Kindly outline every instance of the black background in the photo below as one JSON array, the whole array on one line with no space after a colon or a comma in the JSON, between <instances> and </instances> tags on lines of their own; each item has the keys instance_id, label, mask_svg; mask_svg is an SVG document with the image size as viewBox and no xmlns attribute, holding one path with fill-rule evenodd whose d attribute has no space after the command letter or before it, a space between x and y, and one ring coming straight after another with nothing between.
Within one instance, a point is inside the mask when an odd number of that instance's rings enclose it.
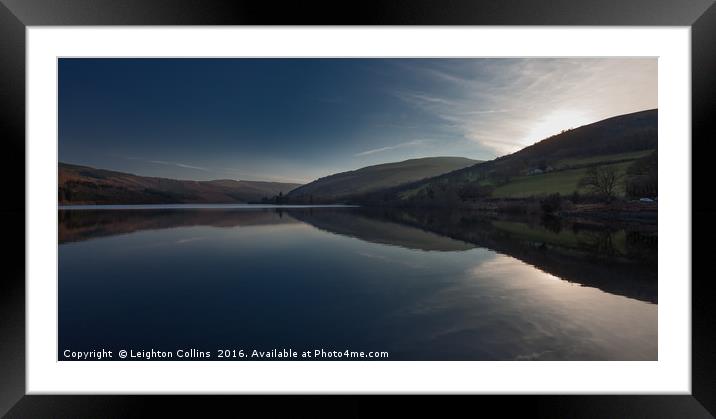
<instances>
[{"instance_id":1,"label":"black background","mask_svg":"<svg viewBox=\"0 0 716 419\"><path fill-rule=\"evenodd\" d=\"M0 285L0 414L18 418L73 417L143 417L158 412L165 416L208 416L218 412L230 416L253 413L272 417L283 413L290 417L368 417L391 414L402 417L415 412L443 417L461 412L504 416L622 418L709 418L716 412L716 350L714 309L711 303L714 277L704 260L712 255L712 238L716 236L716 203L712 200L714 172L704 164L712 161L712 115L716 107L716 8L711 0L588 0L416 1L306 2L177 0L0 0L0 124L2 187L3 252ZM25 27L37 25L611 25L692 26L692 226L692 354L692 395L648 396L232 396L25 396L25 224L25 159ZM688 141L684 137L666 141Z\"/></svg>"}]
</instances>

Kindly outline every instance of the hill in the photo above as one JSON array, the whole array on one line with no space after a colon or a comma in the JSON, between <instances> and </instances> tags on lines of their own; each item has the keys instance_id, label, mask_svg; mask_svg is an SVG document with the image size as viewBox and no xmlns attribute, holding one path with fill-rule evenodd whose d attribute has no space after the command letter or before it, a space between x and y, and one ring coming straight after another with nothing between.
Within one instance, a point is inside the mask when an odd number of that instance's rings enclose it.
<instances>
[{"instance_id":1,"label":"hill","mask_svg":"<svg viewBox=\"0 0 716 419\"><path fill-rule=\"evenodd\" d=\"M398 186L443 174L474 165L481 162L476 160L460 157L431 157L427 158L412 159L399 162L370 166L352 171L343 172L324 177L295 189L288 194L288 199L292 202L334 202L360 195Z\"/></svg>"},{"instance_id":2,"label":"hill","mask_svg":"<svg viewBox=\"0 0 716 419\"><path fill-rule=\"evenodd\" d=\"M396 187L380 193L362 197L363 203L390 205L425 206L457 206L480 200L496 198L521 198L538 197L558 193L562 195L590 192L590 187L585 182L585 177L596 168L614 173L619 181L614 193L618 196L645 194L656 197L656 160L658 110L649 110L614 117L563 132L538 142L514 153L486 162L427 179Z\"/></svg>"},{"instance_id":3,"label":"hill","mask_svg":"<svg viewBox=\"0 0 716 419\"><path fill-rule=\"evenodd\" d=\"M58 184L58 198L60 204L158 204L181 203L240 203L255 202L265 198L287 193L300 185L295 183L225 180L201 181L178 180L154 177L146 177L125 173L63 163L59 163Z\"/></svg>"}]
</instances>

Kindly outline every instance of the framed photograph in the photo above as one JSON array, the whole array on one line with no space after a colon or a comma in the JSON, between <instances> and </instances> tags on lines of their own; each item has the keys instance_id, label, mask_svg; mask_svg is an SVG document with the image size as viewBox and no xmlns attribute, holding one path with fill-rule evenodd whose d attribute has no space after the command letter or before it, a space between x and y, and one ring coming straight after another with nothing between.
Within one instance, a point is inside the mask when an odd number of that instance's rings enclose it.
<instances>
[{"instance_id":1,"label":"framed photograph","mask_svg":"<svg viewBox=\"0 0 716 419\"><path fill-rule=\"evenodd\" d=\"M585 1L561 5L548 13L529 1L503 6L471 3L384 5L347 15L333 10L263 8L254 3L149 3L2 1L2 119L8 147L6 214L10 241L2 308L2 411L12 417L128 416L167 404L183 413L202 412L208 399L155 397L170 395L234 395L210 401L213 407L247 402L265 409L266 399L247 396L276 395L287 401L270 407L284 411L349 409L348 415L364 415L375 409L367 395L467 395L516 413L520 408L544 416L711 417L715 410L709 282L692 274L693 251L692 224L700 238L711 231L713 209L695 193L710 175L695 171L695 160L709 154L693 138L704 137L713 105L715 9L710 2L648 4L637 1L605 3ZM308 402L293 395L337 395ZM444 410L416 400L413 408Z\"/></svg>"}]
</instances>

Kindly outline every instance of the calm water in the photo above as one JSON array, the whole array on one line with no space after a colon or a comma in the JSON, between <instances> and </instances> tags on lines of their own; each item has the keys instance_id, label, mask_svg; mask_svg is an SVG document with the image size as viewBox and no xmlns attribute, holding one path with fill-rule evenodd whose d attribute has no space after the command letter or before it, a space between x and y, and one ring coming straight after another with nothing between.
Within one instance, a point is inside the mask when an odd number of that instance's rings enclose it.
<instances>
[{"instance_id":1,"label":"calm water","mask_svg":"<svg viewBox=\"0 0 716 419\"><path fill-rule=\"evenodd\" d=\"M584 224L564 224L554 220L492 220L468 213L420 212L350 208L155 208L92 210L60 209L59 243L59 360L65 350L162 350L193 349L215 353L220 349L283 350L388 351L390 360L657 360L657 315L656 232L644 228L620 229Z\"/></svg>"}]
</instances>

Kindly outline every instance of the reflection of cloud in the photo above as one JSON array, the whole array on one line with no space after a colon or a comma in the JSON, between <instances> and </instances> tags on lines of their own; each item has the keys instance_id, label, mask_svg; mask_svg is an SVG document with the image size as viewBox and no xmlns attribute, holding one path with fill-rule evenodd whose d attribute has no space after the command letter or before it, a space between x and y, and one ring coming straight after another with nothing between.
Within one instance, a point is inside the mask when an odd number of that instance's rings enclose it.
<instances>
[{"instance_id":1,"label":"reflection of cloud","mask_svg":"<svg viewBox=\"0 0 716 419\"><path fill-rule=\"evenodd\" d=\"M372 259L376 259L381 260L385 262L397 264L402 264L402 265L417 269L424 268L424 265L416 263L409 262L409 261L398 258L393 258L383 255L379 255L371 253L362 252L358 252L359 255L365 257Z\"/></svg>"},{"instance_id":2,"label":"reflection of cloud","mask_svg":"<svg viewBox=\"0 0 716 419\"><path fill-rule=\"evenodd\" d=\"M193 237L191 238L187 238L176 241L176 244L182 244L199 240L204 240L207 238L205 237Z\"/></svg>"},{"instance_id":3,"label":"reflection of cloud","mask_svg":"<svg viewBox=\"0 0 716 419\"><path fill-rule=\"evenodd\" d=\"M517 259L490 251L476 266L471 262L479 252L474 252L462 260L455 260L455 266L461 267L466 275L454 274L447 276L442 268L437 276L431 276L430 289L400 306L386 322L393 330L404 324L419 324L412 330L419 339L405 340L404 349L409 350L422 346L442 349L458 358L492 360L655 360L657 351L657 310L654 305L603 292L594 288L575 286L543 272Z\"/></svg>"},{"instance_id":4,"label":"reflection of cloud","mask_svg":"<svg viewBox=\"0 0 716 419\"><path fill-rule=\"evenodd\" d=\"M525 280L525 286L534 286L535 281L543 280L557 281L571 287L573 284L560 278L510 256L502 255L485 261L479 265L471 268L470 273L474 278L481 280L488 280L494 278L510 278L510 283L518 285Z\"/></svg>"},{"instance_id":5,"label":"reflection of cloud","mask_svg":"<svg viewBox=\"0 0 716 419\"><path fill-rule=\"evenodd\" d=\"M551 350L547 350L539 352L534 352L529 354L523 355L517 355L514 360L521 361L538 360L542 358L546 355L550 353L551 353L555 352Z\"/></svg>"},{"instance_id":6,"label":"reflection of cloud","mask_svg":"<svg viewBox=\"0 0 716 419\"><path fill-rule=\"evenodd\" d=\"M414 140L402 143L391 146L382 147L380 148L372 149L357 153L353 156L364 156L382 152L407 147L419 145L424 143L424 140Z\"/></svg>"}]
</instances>

